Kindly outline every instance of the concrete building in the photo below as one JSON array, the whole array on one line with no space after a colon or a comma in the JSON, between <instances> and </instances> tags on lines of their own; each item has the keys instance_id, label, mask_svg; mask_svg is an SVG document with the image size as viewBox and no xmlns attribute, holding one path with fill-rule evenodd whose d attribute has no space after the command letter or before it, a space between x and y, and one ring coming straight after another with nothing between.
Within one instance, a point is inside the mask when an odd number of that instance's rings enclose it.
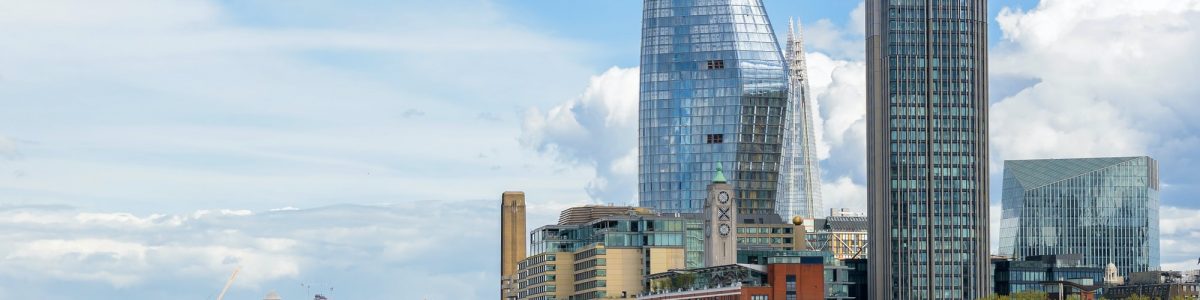
<instances>
[{"instance_id":1,"label":"concrete building","mask_svg":"<svg viewBox=\"0 0 1200 300\"><path fill-rule=\"evenodd\" d=\"M519 261L526 258L526 241L525 234L526 226L525 203L525 193L517 191L510 191L502 193L501 200L501 295L502 299L516 299L515 281L514 276L517 272Z\"/></svg>"},{"instance_id":2,"label":"concrete building","mask_svg":"<svg viewBox=\"0 0 1200 300\"><path fill-rule=\"evenodd\" d=\"M639 205L665 213L698 213L702 210L716 163L723 163L736 200L739 214L776 214L776 203L784 129L788 114L788 74L781 50L761 0L729 1L644 0L642 25L639 110Z\"/></svg>"},{"instance_id":3,"label":"concrete building","mask_svg":"<svg viewBox=\"0 0 1200 300\"><path fill-rule=\"evenodd\" d=\"M1000 254L1017 257L1071 253L1082 253L1087 264L1099 266L1113 263L1121 275L1159 269L1159 196L1158 163L1148 156L1132 157L1017 160L1005 161L1002 218L1000 233Z\"/></svg>"},{"instance_id":4,"label":"concrete building","mask_svg":"<svg viewBox=\"0 0 1200 300\"><path fill-rule=\"evenodd\" d=\"M988 69L987 64L988 0L930 1L892 0L867 0L865 4L867 80L867 171L870 232L870 283L873 299L978 299L991 293L989 273Z\"/></svg>"}]
</instances>

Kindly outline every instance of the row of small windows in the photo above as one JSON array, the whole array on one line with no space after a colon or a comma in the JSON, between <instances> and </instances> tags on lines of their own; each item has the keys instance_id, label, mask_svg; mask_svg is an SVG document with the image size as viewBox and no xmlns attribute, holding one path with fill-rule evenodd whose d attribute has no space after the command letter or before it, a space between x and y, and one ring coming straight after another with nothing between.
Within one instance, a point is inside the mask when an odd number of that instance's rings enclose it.
<instances>
[{"instance_id":1,"label":"row of small windows","mask_svg":"<svg viewBox=\"0 0 1200 300\"><path fill-rule=\"evenodd\" d=\"M931 23L927 23L926 20L918 20L904 19L889 22L888 29L892 32L900 32L904 31L915 32L924 32L926 28L926 24L931 24L930 29L935 32L957 31L966 34L970 34L975 31L976 25L981 22L971 21L954 20L946 21L944 20Z\"/></svg>"},{"instance_id":2,"label":"row of small windows","mask_svg":"<svg viewBox=\"0 0 1200 300\"><path fill-rule=\"evenodd\" d=\"M574 260L581 260L593 257L598 255L602 255L606 254L606 248L593 248L574 254Z\"/></svg>"},{"instance_id":3,"label":"row of small windows","mask_svg":"<svg viewBox=\"0 0 1200 300\"><path fill-rule=\"evenodd\" d=\"M520 291L517 296L521 299L528 299L527 297L544 293L548 293L557 291L555 285L549 284L551 285L546 285L534 287L526 290Z\"/></svg>"},{"instance_id":4,"label":"row of small windows","mask_svg":"<svg viewBox=\"0 0 1200 300\"><path fill-rule=\"evenodd\" d=\"M598 259L593 259L575 263L574 266L575 270L583 270L600 266L606 266L606 259L602 258L596 258Z\"/></svg>"},{"instance_id":5,"label":"row of small windows","mask_svg":"<svg viewBox=\"0 0 1200 300\"><path fill-rule=\"evenodd\" d=\"M973 180L933 180L928 182L933 184L932 188L953 188L972 189L977 187L979 185ZM898 180L892 179L890 186L893 189L922 189L926 188L926 180L911 179L905 180Z\"/></svg>"},{"instance_id":6,"label":"row of small windows","mask_svg":"<svg viewBox=\"0 0 1200 300\"><path fill-rule=\"evenodd\" d=\"M976 68L974 58L964 57L960 58L952 57L935 57L928 60L930 67L941 68ZM894 55L888 57L889 65L898 69L902 67L917 68L922 68L926 67L926 58L923 56L912 56Z\"/></svg>"},{"instance_id":7,"label":"row of small windows","mask_svg":"<svg viewBox=\"0 0 1200 300\"><path fill-rule=\"evenodd\" d=\"M555 255L551 254L547 254L549 255L533 256L519 262L518 264L518 268L522 269L548 261L555 261Z\"/></svg>"},{"instance_id":8,"label":"row of small windows","mask_svg":"<svg viewBox=\"0 0 1200 300\"><path fill-rule=\"evenodd\" d=\"M792 234L792 228L782 227L747 227L743 226L737 228L737 233L742 234Z\"/></svg>"},{"instance_id":9,"label":"row of small windows","mask_svg":"<svg viewBox=\"0 0 1200 300\"><path fill-rule=\"evenodd\" d=\"M974 130L976 121L975 117L969 117L959 116L957 117L943 117L927 118L899 117L893 118L888 122L895 128L901 129L906 128L914 129L925 128L927 124L936 129Z\"/></svg>"},{"instance_id":10,"label":"row of small windows","mask_svg":"<svg viewBox=\"0 0 1200 300\"><path fill-rule=\"evenodd\" d=\"M934 69L930 70L926 69L915 70L911 69L903 70L891 69L890 75L893 82L902 81L913 81L938 80L942 81L951 80L968 81L972 79L973 70L965 69Z\"/></svg>"},{"instance_id":11,"label":"row of small windows","mask_svg":"<svg viewBox=\"0 0 1200 300\"><path fill-rule=\"evenodd\" d=\"M977 147L974 143L926 143L922 142L902 143L891 143L890 148L892 152L914 152L923 153L927 151L936 152L971 152L975 151Z\"/></svg>"},{"instance_id":12,"label":"row of small windows","mask_svg":"<svg viewBox=\"0 0 1200 300\"><path fill-rule=\"evenodd\" d=\"M519 278L523 279L542 274L546 272L551 272L556 270L556 265L550 264L545 265L537 266L531 268L520 271Z\"/></svg>"},{"instance_id":13,"label":"row of small windows","mask_svg":"<svg viewBox=\"0 0 1200 300\"><path fill-rule=\"evenodd\" d=\"M581 291L590 289L603 287L607 287L606 280L594 280L590 281L581 283L575 285L576 291Z\"/></svg>"},{"instance_id":14,"label":"row of small windows","mask_svg":"<svg viewBox=\"0 0 1200 300\"><path fill-rule=\"evenodd\" d=\"M972 103L973 97L967 93L955 94L936 94L929 97L929 102L938 106L948 106L953 107L960 106L966 108L973 107ZM893 105L922 105L926 104L926 98L925 94L898 93L894 90L890 96L889 103Z\"/></svg>"},{"instance_id":15,"label":"row of small windows","mask_svg":"<svg viewBox=\"0 0 1200 300\"><path fill-rule=\"evenodd\" d=\"M892 141L896 141L917 140L922 141L927 140L927 136L931 135L934 140L945 141L975 141L975 133L968 131L935 131L928 135L926 131L895 130L890 132L890 137Z\"/></svg>"},{"instance_id":16,"label":"row of small windows","mask_svg":"<svg viewBox=\"0 0 1200 300\"><path fill-rule=\"evenodd\" d=\"M552 282L556 280L556 275L552 274L545 275L537 276L522 280L519 285L519 288L524 289L530 286L541 284L547 282Z\"/></svg>"},{"instance_id":17,"label":"row of small windows","mask_svg":"<svg viewBox=\"0 0 1200 300\"><path fill-rule=\"evenodd\" d=\"M975 109L966 107L936 107L929 110L933 112L932 116L937 117L957 117L961 116L966 117L975 116ZM910 116L921 117L926 116L927 111L925 107L905 106L894 106L890 106L889 113L892 116Z\"/></svg>"},{"instance_id":18,"label":"row of small windows","mask_svg":"<svg viewBox=\"0 0 1200 300\"><path fill-rule=\"evenodd\" d=\"M755 245L773 245L792 244L792 238L781 238L777 237L773 238L759 237L740 237L736 239L738 244Z\"/></svg>"},{"instance_id":19,"label":"row of small windows","mask_svg":"<svg viewBox=\"0 0 1200 300\"><path fill-rule=\"evenodd\" d=\"M606 276L606 270L602 269L594 269L596 270L591 270L578 273L574 275L575 281L581 281L597 277L602 277Z\"/></svg>"},{"instance_id":20,"label":"row of small windows","mask_svg":"<svg viewBox=\"0 0 1200 300\"><path fill-rule=\"evenodd\" d=\"M890 80L889 84L891 91L906 91L910 93L925 93L926 91L933 92L956 92L969 93L975 90L972 82L965 83L959 82L951 82L939 81L928 84L923 83L917 84L910 84L905 82L891 81Z\"/></svg>"}]
</instances>

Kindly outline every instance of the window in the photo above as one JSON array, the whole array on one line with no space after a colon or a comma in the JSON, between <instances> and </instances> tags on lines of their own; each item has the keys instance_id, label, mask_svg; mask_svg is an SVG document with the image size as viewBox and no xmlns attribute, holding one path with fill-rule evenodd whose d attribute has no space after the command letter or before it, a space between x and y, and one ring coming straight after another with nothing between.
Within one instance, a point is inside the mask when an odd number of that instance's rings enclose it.
<instances>
[{"instance_id":1,"label":"window","mask_svg":"<svg viewBox=\"0 0 1200 300\"><path fill-rule=\"evenodd\" d=\"M751 298L751 300L769 300L769 296L767 295L752 295Z\"/></svg>"},{"instance_id":2,"label":"window","mask_svg":"<svg viewBox=\"0 0 1200 300\"><path fill-rule=\"evenodd\" d=\"M717 69L724 69L725 65L723 60L710 60L706 61L706 69L710 70Z\"/></svg>"},{"instance_id":3,"label":"window","mask_svg":"<svg viewBox=\"0 0 1200 300\"><path fill-rule=\"evenodd\" d=\"M709 144L718 144L723 143L723 134L707 134L706 137L706 143Z\"/></svg>"}]
</instances>

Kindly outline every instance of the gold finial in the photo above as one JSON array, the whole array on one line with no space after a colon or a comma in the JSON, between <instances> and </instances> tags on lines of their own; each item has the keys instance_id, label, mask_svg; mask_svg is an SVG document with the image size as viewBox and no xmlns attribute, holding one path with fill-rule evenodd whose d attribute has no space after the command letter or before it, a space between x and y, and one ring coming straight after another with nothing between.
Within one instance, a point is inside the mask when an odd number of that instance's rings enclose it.
<instances>
[{"instance_id":1,"label":"gold finial","mask_svg":"<svg viewBox=\"0 0 1200 300\"><path fill-rule=\"evenodd\" d=\"M800 216L794 216L792 219L792 220L793 225L799 226L804 224L804 219Z\"/></svg>"}]
</instances>

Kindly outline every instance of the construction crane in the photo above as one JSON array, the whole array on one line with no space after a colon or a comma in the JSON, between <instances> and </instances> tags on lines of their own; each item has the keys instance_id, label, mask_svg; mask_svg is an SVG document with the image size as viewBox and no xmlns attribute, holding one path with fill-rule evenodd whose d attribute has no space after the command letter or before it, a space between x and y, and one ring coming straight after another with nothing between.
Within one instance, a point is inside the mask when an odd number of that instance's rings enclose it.
<instances>
[{"instance_id":1,"label":"construction crane","mask_svg":"<svg viewBox=\"0 0 1200 300\"><path fill-rule=\"evenodd\" d=\"M236 278L241 268L239 265L233 272L231 276L227 281L220 293L217 297L216 300L223 300L223 298L225 294L232 284L233 282Z\"/></svg>"}]
</instances>

